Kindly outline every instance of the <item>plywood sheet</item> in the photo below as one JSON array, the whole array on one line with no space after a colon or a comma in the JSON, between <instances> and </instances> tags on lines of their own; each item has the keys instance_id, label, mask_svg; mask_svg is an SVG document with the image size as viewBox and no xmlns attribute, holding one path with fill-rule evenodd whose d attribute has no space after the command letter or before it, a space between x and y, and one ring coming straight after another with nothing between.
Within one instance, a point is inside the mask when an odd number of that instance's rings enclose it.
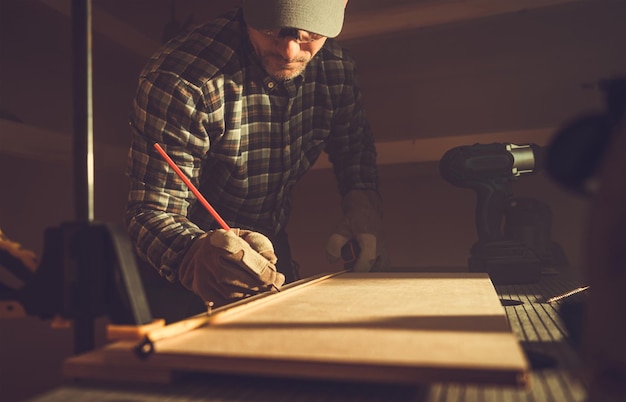
<instances>
[{"instance_id":1,"label":"plywood sheet","mask_svg":"<svg viewBox=\"0 0 626 402\"><path fill-rule=\"evenodd\" d=\"M107 346L103 358L104 362L156 369L236 373L312 378L409 383L444 381L490 383L521 386L526 384L528 369L527 361L507 322L504 309L487 274L473 273L344 273L310 285L300 285L249 304L240 310L217 315L210 325L155 343L155 351L148 359L140 360L132 352L132 343L119 343Z\"/></svg>"}]
</instances>

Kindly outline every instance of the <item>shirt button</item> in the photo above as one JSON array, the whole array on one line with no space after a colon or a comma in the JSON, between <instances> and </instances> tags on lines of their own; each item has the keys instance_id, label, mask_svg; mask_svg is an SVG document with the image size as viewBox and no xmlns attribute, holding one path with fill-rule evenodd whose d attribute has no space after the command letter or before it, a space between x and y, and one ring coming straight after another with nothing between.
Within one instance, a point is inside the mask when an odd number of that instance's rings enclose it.
<instances>
[{"instance_id":1,"label":"shirt button","mask_svg":"<svg viewBox=\"0 0 626 402\"><path fill-rule=\"evenodd\" d=\"M276 84L272 81L270 81L267 83L267 87L270 89L273 89L275 85Z\"/></svg>"}]
</instances>

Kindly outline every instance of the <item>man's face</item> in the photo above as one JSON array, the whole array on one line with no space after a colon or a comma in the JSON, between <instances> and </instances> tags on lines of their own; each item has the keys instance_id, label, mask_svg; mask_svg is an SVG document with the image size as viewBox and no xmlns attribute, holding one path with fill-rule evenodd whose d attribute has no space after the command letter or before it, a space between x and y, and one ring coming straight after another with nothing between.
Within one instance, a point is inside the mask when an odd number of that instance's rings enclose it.
<instances>
[{"instance_id":1,"label":"man's face","mask_svg":"<svg viewBox=\"0 0 626 402\"><path fill-rule=\"evenodd\" d=\"M278 80L287 80L292 79L300 74L305 68L308 63L323 46L327 37L317 37L304 31L290 30L295 31L295 35L291 36L283 36L283 32L279 30L262 31L247 27L251 43L260 59L263 67L269 75ZM305 43L298 39L298 37L305 40Z\"/></svg>"}]
</instances>

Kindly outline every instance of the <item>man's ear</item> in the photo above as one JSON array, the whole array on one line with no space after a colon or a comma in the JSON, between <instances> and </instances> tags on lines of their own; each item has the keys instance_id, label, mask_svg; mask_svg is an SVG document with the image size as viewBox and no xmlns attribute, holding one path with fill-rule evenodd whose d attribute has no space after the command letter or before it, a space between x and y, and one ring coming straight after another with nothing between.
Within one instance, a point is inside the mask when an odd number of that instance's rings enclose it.
<instances>
[{"instance_id":1,"label":"man's ear","mask_svg":"<svg viewBox=\"0 0 626 402\"><path fill-rule=\"evenodd\" d=\"M344 0L344 8L347 6L348 0Z\"/></svg>"}]
</instances>

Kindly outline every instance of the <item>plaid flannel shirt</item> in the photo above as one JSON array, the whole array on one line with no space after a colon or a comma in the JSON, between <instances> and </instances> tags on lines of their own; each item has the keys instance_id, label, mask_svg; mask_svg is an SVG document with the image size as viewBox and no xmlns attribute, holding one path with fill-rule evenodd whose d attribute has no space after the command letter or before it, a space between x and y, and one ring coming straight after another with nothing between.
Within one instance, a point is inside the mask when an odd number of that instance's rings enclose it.
<instances>
[{"instance_id":1,"label":"plaid flannel shirt","mask_svg":"<svg viewBox=\"0 0 626 402\"><path fill-rule=\"evenodd\" d=\"M126 215L128 231L140 257L146 259L171 281L177 281L177 268L192 240L206 231L219 226L152 146L159 143L230 227L250 229L272 236L285 228L291 209L290 195L294 185L311 167L323 151L329 154L341 195L353 189L377 189L376 154L373 137L364 113L354 60L330 38L298 78L283 82L274 80L262 68L249 41L240 10L236 9L185 35L173 40L152 57L141 73L130 119L132 138L127 171L131 184Z\"/></svg>"}]
</instances>

